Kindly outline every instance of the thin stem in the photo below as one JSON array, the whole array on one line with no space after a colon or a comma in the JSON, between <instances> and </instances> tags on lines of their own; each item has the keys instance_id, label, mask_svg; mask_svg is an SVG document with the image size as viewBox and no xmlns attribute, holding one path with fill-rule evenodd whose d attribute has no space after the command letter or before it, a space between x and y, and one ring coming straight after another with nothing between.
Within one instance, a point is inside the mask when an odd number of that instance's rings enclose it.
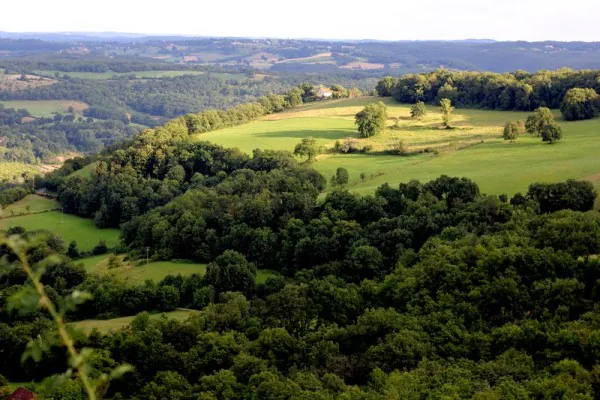
<instances>
[{"instance_id":1,"label":"thin stem","mask_svg":"<svg viewBox=\"0 0 600 400\"><path fill-rule=\"evenodd\" d=\"M32 282L40 297L40 302L41 306L46 308L54 320L57 326L59 335L69 354L74 361L77 374L84 387L88 395L89 400L96 400L97 398L94 386L87 375L81 367L82 361L79 352L76 350L74 342L68 333L66 324L63 318L56 309L56 308L46 293L44 286L34 273L29 264L25 252L17 249L12 245L7 242L7 246L11 248L18 257L22 267Z\"/></svg>"}]
</instances>

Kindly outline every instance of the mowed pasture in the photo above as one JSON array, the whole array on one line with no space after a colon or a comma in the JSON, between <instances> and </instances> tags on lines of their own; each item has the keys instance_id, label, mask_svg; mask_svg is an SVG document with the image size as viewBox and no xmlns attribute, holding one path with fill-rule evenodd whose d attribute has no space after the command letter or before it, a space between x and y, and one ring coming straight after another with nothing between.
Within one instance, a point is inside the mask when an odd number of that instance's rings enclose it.
<instances>
[{"instance_id":1,"label":"mowed pasture","mask_svg":"<svg viewBox=\"0 0 600 400\"><path fill-rule=\"evenodd\" d=\"M570 179L589 179L600 189L600 119L575 122L560 121L560 113L555 111L556 117L564 132L564 139L552 145L541 142L541 138L523 134L513 143L501 139L504 122L526 119L529 113L463 109L455 109L453 122L456 129L448 130L441 129L441 115L437 107L428 106L428 114L421 122L410 119L410 105L397 103L393 100L364 97L313 103L268 116L244 125L197 135L197 140L208 140L225 146L236 147L250 154L253 148L266 148L292 151L296 143L306 136L315 137L320 145L331 148L337 140L351 137L373 147L373 152L365 154L324 154L312 165L327 178L331 177L339 166L346 168L350 176L349 190L363 194L372 193L380 185L387 182L393 186L414 179L426 182L443 174L471 178L477 182L483 192L493 194L524 192L531 182L554 182ZM371 101L384 101L388 107L388 129L386 133L369 139L358 139L353 116ZM408 152L415 153L426 150L431 152L406 156L381 154L401 142ZM395 117L399 117L399 130L392 129Z\"/></svg>"},{"instance_id":2,"label":"mowed pasture","mask_svg":"<svg viewBox=\"0 0 600 400\"><path fill-rule=\"evenodd\" d=\"M102 255L75 260L76 263L82 263L88 273L103 276L109 275L124 282L132 284L141 284L148 279L157 283L169 275L177 275L188 276L194 274L204 275L206 271L206 264L192 262L183 260L165 261L152 261L146 264L144 260L130 261L124 261L124 255L117 256L121 262L121 266L114 268L109 268L109 255ZM275 273L268 270L258 270L256 278L257 283L262 283Z\"/></svg>"},{"instance_id":3,"label":"mowed pasture","mask_svg":"<svg viewBox=\"0 0 600 400\"><path fill-rule=\"evenodd\" d=\"M76 113L81 113L90 106L85 102L73 100L16 100L12 101L3 101L4 108L27 109L31 115L37 117L47 117L51 116L55 113L67 113L71 106Z\"/></svg>"},{"instance_id":4,"label":"mowed pasture","mask_svg":"<svg viewBox=\"0 0 600 400\"><path fill-rule=\"evenodd\" d=\"M0 211L0 218L3 217L17 216L23 214L38 213L44 211L58 209L62 207L58 201L33 194L29 194L24 198L7 206L7 207Z\"/></svg>"},{"instance_id":5,"label":"mowed pasture","mask_svg":"<svg viewBox=\"0 0 600 400\"><path fill-rule=\"evenodd\" d=\"M95 170L98 164L98 162L93 162L91 163L86 165L82 168L77 170L70 174L70 176L77 176L81 177L90 178Z\"/></svg>"},{"instance_id":6,"label":"mowed pasture","mask_svg":"<svg viewBox=\"0 0 600 400\"><path fill-rule=\"evenodd\" d=\"M105 334L122 329L130 325L136 316L131 316L127 317L123 317L105 320L84 320L70 323L74 327L82 330L86 333L90 333L93 329L97 329L101 333ZM179 310L163 313L149 314L149 318L152 319L166 318L181 321L185 321L194 315L198 314L200 311L190 310Z\"/></svg>"},{"instance_id":7,"label":"mowed pasture","mask_svg":"<svg viewBox=\"0 0 600 400\"><path fill-rule=\"evenodd\" d=\"M98 244L100 240L104 240L108 247L113 247L118 244L120 232L118 229L98 229L94 224L93 220L83 218L69 214L62 215L61 211L50 211L34 214L0 219L0 230L6 230L12 227L22 227L28 230L47 230L63 238L67 246L72 241L76 241L81 251L90 251Z\"/></svg>"}]
</instances>

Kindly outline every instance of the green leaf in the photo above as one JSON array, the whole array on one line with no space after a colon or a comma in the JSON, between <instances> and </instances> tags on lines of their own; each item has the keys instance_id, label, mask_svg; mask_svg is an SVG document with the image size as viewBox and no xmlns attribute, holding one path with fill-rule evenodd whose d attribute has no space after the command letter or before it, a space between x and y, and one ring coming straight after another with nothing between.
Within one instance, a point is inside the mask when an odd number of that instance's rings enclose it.
<instances>
[{"instance_id":1,"label":"green leaf","mask_svg":"<svg viewBox=\"0 0 600 400\"><path fill-rule=\"evenodd\" d=\"M120 378L127 373L133 371L133 367L131 365L125 364L117 367L110 372L109 380L110 379L111 380Z\"/></svg>"},{"instance_id":2,"label":"green leaf","mask_svg":"<svg viewBox=\"0 0 600 400\"><path fill-rule=\"evenodd\" d=\"M57 336L54 332L48 332L43 336L39 335L28 343L26 348L21 358L21 363L31 359L36 362L40 362L45 354L49 354L53 346L58 346L60 342Z\"/></svg>"},{"instance_id":3,"label":"green leaf","mask_svg":"<svg viewBox=\"0 0 600 400\"><path fill-rule=\"evenodd\" d=\"M61 314L63 315L70 311L75 310L77 306L83 303L92 298L91 294L83 291L75 290L68 296L63 299L61 307Z\"/></svg>"},{"instance_id":4,"label":"green leaf","mask_svg":"<svg viewBox=\"0 0 600 400\"><path fill-rule=\"evenodd\" d=\"M12 295L7 299L7 310L10 312L18 311L19 314L22 315L30 314L36 312L40 307L40 296L34 288L30 286L25 286L20 290Z\"/></svg>"}]
</instances>

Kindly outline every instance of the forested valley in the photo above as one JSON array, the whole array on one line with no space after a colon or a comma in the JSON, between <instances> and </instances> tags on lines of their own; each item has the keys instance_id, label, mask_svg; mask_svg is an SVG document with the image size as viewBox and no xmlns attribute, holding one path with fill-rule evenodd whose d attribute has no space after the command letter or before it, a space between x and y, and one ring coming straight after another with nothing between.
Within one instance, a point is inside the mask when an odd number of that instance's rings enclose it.
<instances>
[{"instance_id":1,"label":"forested valley","mask_svg":"<svg viewBox=\"0 0 600 400\"><path fill-rule=\"evenodd\" d=\"M598 283L600 279L600 216L592 208L597 194L589 183L574 181L557 184L532 184L528 192L511 197L484 195L473 181L443 176L430 182L380 186L374 196L358 196L339 188L318 199L326 184L324 177L299 163L287 152L257 150L252 157L235 150L190 140L187 122L182 117L160 128L149 130L98 160L92 177L70 176L60 170L50 175L42 185L57 188L62 205L72 212L95 217L96 224L123 227L122 251L136 259L149 248L154 259L188 258L209 263L205 275L170 276L160 282L134 286L87 274L77 260L78 254L50 232L9 231L37 240L26 252L31 262L44 261L46 291L53 300L86 290L93 299L64 313L68 320L125 316L144 311L166 311L181 308L200 310L188 323L139 315L129 328L108 334L76 335L78 345L95 351L87 372L95 377L125 362L135 369L102 390L107 398L299 399L459 398L594 398L598 392ZM0 374L12 381L36 380L64 370L64 352L57 344L44 348L45 357L19 361L30 337L44 335L52 325L42 310L24 317L11 311L28 281L22 270L13 267L1 275L2 298L0 331L3 355ZM83 390L78 381L69 379L40 393L49 398L79 398ZM260 285L255 282L257 268L279 272ZM4 256L11 257L12 251L4 247ZM43 261L52 253L59 258Z\"/></svg>"},{"instance_id":2,"label":"forested valley","mask_svg":"<svg viewBox=\"0 0 600 400\"><path fill-rule=\"evenodd\" d=\"M413 54L429 57L441 44L428 42L419 52L414 43L336 43L304 41L223 40L155 40L65 43L56 35L50 58L35 39L0 41L0 49L12 53L0 65L20 90L0 89L0 100L8 102L77 101L88 106L36 114L27 108L0 106L0 159L31 164L53 160L58 154L77 153L60 167L43 175L24 173L21 182L0 182L0 219L0 343L0 400L13 399L17 386L35 392L38 399L221 400L564 399L591 400L600 398L600 219L596 177L528 182L525 191L486 193L474 179L448 173L425 180L404 179L382 184L383 175L360 173L360 183L374 182L372 190L357 194L342 163L401 163L402 168L463 156L471 148L505 151L504 166L521 150L556 157L552 170L579 161L566 152L569 135L595 140L594 120L600 111L600 73L596 70L467 72L431 66L450 59L448 48L472 54L461 66L474 64L473 51L494 47L516 52L510 44L462 43L449 46L422 68ZM485 128L452 123L453 107L478 109L460 116L468 120L479 110L499 110L489 136L443 154L424 150L408 155L400 138L392 151L343 151L347 141L374 140L403 131L426 136L424 142ZM282 130L258 138L254 151L216 145L209 134L237 128L242 136L251 123L275 124L296 110L302 111L296 131ZM545 117L563 138L551 108L562 112L566 139L551 146L534 137L522 145L515 140ZM564 52L534 51L532 58L551 64L565 54L578 53L573 63L591 63L596 50L593 44L564 44ZM358 60L385 63L380 72L336 70ZM151 276L150 268L168 268L160 262L193 266L194 272ZM497 122L525 114L499 111L536 111L525 121L505 121L513 136L502 138ZM291 61L329 51L326 67ZM333 177L323 175L318 168L329 157L339 160ZM405 74L396 66L398 49L411 50L402 60L416 73ZM337 139L348 117L357 127L343 144ZM400 115L385 96L410 105ZM480 155L475 168L499 168ZM143 275L134 281L122 278L122 271ZM293 151L280 136L300 141ZM306 130L309 118L325 128ZM281 140L279 149L267 148L271 141ZM478 61L485 65L503 52ZM98 237L113 232L112 243Z\"/></svg>"}]
</instances>

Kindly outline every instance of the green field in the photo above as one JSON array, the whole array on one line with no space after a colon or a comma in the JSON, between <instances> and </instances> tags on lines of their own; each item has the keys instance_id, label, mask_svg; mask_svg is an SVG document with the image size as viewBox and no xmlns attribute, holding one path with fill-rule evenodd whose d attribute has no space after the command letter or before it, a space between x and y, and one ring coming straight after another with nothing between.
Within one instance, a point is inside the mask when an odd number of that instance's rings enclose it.
<instances>
[{"instance_id":1,"label":"green field","mask_svg":"<svg viewBox=\"0 0 600 400\"><path fill-rule=\"evenodd\" d=\"M41 173L39 169L32 165L18 162L0 162L0 180L15 181L22 181L22 173L26 172L33 175Z\"/></svg>"},{"instance_id":2,"label":"green field","mask_svg":"<svg viewBox=\"0 0 600 400\"><path fill-rule=\"evenodd\" d=\"M389 117L400 117L400 128L370 139L359 140L374 147L374 154L329 154L320 156L314 167L329 178L338 167L346 167L350 175L350 190L361 193L371 193L385 181L393 185L413 179L427 181L443 174L468 177L476 181L484 193L509 194L525 191L531 182L554 182L569 179L588 179L600 188L600 119L576 122L559 121L564 131L564 140L552 145L542 143L540 138L523 135L514 143L504 141L501 136L504 122L526 118L529 113L459 109L455 110L454 131L439 128L441 117L436 107L429 107L429 115L421 122L410 120L410 105L396 103L391 99L386 99ZM302 137L314 136L322 146L332 147L336 139L357 135L353 120L356 113L368 102L380 99L358 98L313 103L277 114L240 126L197 135L197 140L207 140L226 146L238 147L249 154L254 147L292 150ZM408 151L414 152L428 148L440 151L437 157L430 153L408 156L382 155L375 152L388 149L400 140ZM361 172L366 175L365 179L360 178ZM388 126L394 125L390 119ZM556 112L557 120L561 115Z\"/></svg>"},{"instance_id":3,"label":"green field","mask_svg":"<svg viewBox=\"0 0 600 400\"><path fill-rule=\"evenodd\" d=\"M97 229L92 220L68 214L61 215L61 211L52 211L42 213L3 219L0 220L0 230L5 230L11 227L20 226L28 230L34 230L43 229L48 230L62 237L67 245L74 240L77 242L78 246L81 251L88 251L98 244L99 240L104 240L110 248L117 245L120 233L119 229Z\"/></svg>"},{"instance_id":4,"label":"green field","mask_svg":"<svg viewBox=\"0 0 600 400\"><path fill-rule=\"evenodd\" d=\"M242 125L194 136L199 140L205 140L212 141L226 147L236 147L245 152L250 153L256 148L293 150L295 145L304 137L313 136L319 144L324 146L333 144L337 139L341 140L355 133L350 122L336 118L302 117L277 120L261 120Z\"/></svg>"},{"instance_id":5,"label":"green field","mask_svg":"<svg viewBox=\"0 0 600 400\"><path fill-rule=\"evenodd\" d=\"M122 262L122 266L117 268L109 269L108 262L108 255L101 255L78 260L75 262L82 262L88 273L100 275L110 275L115 277L120 280L134 284L140 284L147 280L159 281L170 275L180 274L186 276L196 273L203 275L206 270L206 265L197 263L169 261L162 261L150 262L147 266L143 261L136 264L129 262ZM124 256L120 256L121 260Z\"/></svg>"},{"instance_id":6,"label":"green field","mask_svg":"<svg viewBox=\"0 0 600 400\"><path fill-rule=\"evenodd\" d=\"M82 330L87 333L91 332L95 328L102 333L107 333L121 329L129 325L136 316L131 316L127 317L123 317L106 320L84 320L71 323L75 327ZM198 313L198 311L192 310L178 310L165 313L150 314L150 319L157 319L165 316L170 319L181 321L185 321L191 316Z\"/></svg>"},{"instance_id":7,"label":"green field","mask_svg":"<svg viewBox=\"0 0 600 400\"><path fill-rule=\"evenodd\" d=\"M83 264L88 273L100 275L110 275L115 277L120 280L133 284L141 284L148 279L157 282L169 275L175 275L180 274L184 276L195 274L203 275L206 271L206 264L196 263L185 261L152 261L146 265L143 260L135 262L129 262L123 261L121 267L109 269L108 262L109 255L100 255L86 258L75 261ZM256 278L257 283L262 283L275 274L272 270L258 270ZM123 260L123 256L119 256L121 260Z\"/></svg>"},{"instance_id":8,"label":"green field","mask_svg":"<svg viewBox=\"0 0 600 400\"><path fill-rule=\"evenodd\" d=\"M69 175L72 176L91 177L92 173L95 169L98 164L98 162L93 162L89 164L78 170Z\"/></svg>"},{"instance_id":9,"label":"green field","mask_svg":"<svg viewBox=\"0 0 600 400\"><path fill-rule=\"evenodd\" d=\"M2 210L0 212L0 217L9 217L15 215L34 213L60 208L61 206L58 201L33 194L31 194L16 202L11 204Z\"/></svg>"},{"instance_id":10,"label":"green field","mask_svg":"<svg viewBox=\"0 0 600 400\"><path fill-rule=\"evenodd\" d=\"M13 101L5 101L1 102L6 108L27 109L32 116L39 117L46 117L51 116L55 113L67 113L70 106L71 108L72 106L75 112L81 112L89 107L89 105L81 101L69 100L15 100Z\"/></svg>"}]
</instances>

